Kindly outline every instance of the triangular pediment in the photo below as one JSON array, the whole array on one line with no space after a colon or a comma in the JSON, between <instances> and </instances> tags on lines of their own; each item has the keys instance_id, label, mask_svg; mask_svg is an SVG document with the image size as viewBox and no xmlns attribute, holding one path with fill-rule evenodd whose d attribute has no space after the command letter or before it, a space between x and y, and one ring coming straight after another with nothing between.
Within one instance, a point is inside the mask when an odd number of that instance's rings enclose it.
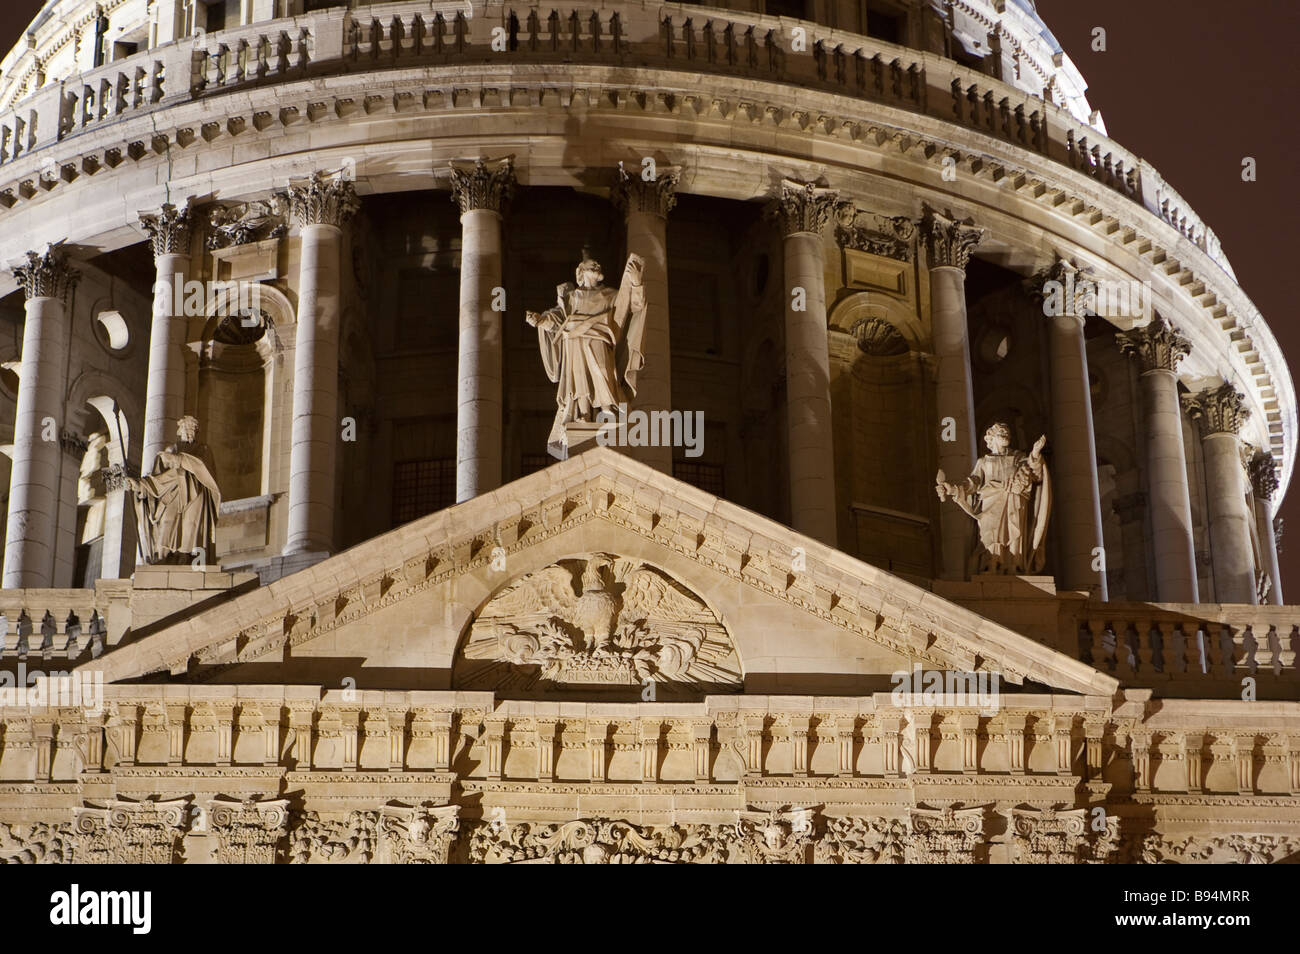
<instances>
[{"instance_id":1,"label":"triangular pediment","mask_svg":"<svg viewBox=\"0 0 1300 954\"><path fill-rule=\"evenodd\" d=\"M598 447L481 496L405 525L306 569L119 645L91 663L111 682L154 677L191 681L354 685L360 688L481 689L524 694L543 688L582 694L607 684L630 685L651 676L712 692L855 694L889 688L888 674L915 668L998 673L1005 684L1034 683L1067 692L1111 696L1115 679L935 594L606 448ZM601 594L617 602L614 611L603 607Z\"/></svg>"}]
</instances>

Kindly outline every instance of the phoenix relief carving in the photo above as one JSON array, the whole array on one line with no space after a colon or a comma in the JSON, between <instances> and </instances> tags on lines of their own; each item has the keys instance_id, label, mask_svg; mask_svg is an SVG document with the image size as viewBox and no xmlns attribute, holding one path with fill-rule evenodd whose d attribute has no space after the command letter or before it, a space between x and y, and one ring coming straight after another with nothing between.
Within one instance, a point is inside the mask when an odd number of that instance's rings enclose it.
<instances>
[{"instance_id":1,"label":"phoenix relief carving","mask_svg":"<svg viewBox=\"0 0 1300 954\"><path fill-rule=\"evenodd\" d=\"M486 605L470 627L457 679L458 687L515 691L550 690L566 685L613 690L634 686L653 695L658 689L677 694L740 689L740 665L727 629L702 599L660 570L637 560L598 553L558 562L512 582Z\"/></svg>"}]
</instances>

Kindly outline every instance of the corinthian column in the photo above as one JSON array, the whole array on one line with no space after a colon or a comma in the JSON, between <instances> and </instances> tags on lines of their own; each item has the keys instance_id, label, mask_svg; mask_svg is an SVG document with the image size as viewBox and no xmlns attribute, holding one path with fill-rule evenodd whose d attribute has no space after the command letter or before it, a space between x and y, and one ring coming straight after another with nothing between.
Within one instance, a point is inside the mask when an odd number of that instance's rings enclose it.
<instances>
[{"instance_id":1,"label":"corinthian column","mask_svg":"<svg viewBox=\"0 0 1300 954\"><path fill-rule=\"evenodd\" d=\"M969 337L964 284L965 272L971 253L983 235L983 231L927 208L921 226L926 248L929 274L932 331L936 361L936 405L940 426L938 456L939 469L951 480L959 480L970 474L977 459ZM947 579L963 580L972 548L972 521L956 507L941 508L942 576Z\"/></svg>"},{"instance_id":2,"label":"corinthian column","mask_svg":"<svg viewBox=\"0 0 1300 954\"><path fill-rule=\"evenodd\" d=\"M1075 292L1070 307L1061 309L1069 314L1048 315L1052 433L1054 495L1062 550L1057 564L1064 589L1087 590L1103 601L1109 598L1104 561L1097 559L1104 547L1089 372L1084 332L1085 309L1082 295ZM1075 290L1075 266L1062 260L1040 276L1043 281L1058 281L1063 288Z\"/></svg>"},{"instance_id":3,"label":"corinthian column","mask_svg":"<svg viewBox=\"0 0 1300 954\"><path fill-rule=\"evenodd\" d=\"M1148 503L1158 602L1198 603L1198 593L1188 478L1176 373L1179 364L1190 352L1190 343L1166 320L1159 315L1146 325L1115 336L1121 351L1134 357L1139 363L1144 420L1143 437L1147 452Z\"/></svg>"},{"instance_id":4,"label":"corinthian column","mask_svg":"<svg viewBox=\"0 0 1300 954\"><path fill-rule=\"evenodd\" d=\"M512 159L507 158L491 165L479 158L471 169L451 167L452 196L461 209L462 237L461 246L458 367L456 500L463 501L500 486L502 475L502 360L503 300L496 290L502 287L502 214L515 185Z\"/></svg>"},{"instance_id":5,"label":"corinthian column","mask_svg":"<svg viewBox=\"0 0 1300 954\"><path fill-rule=\"evenodd\" d=\"M336 447L340 434L337 407L337 389L343 228L360 206L351 182L340 176L326 176L318 171L300 185L290 185L287 196L293 217L300 228L300 259L295 350L293 412L288 527L285 554L332 552L333 546Z\"/></svg>"},{"instance_id":6,"label":"corinthian column","mask_svg":"<svg viewBox=\"0 0 1300 954\"><path fill-rule=\"evenodd\" d=\"M637 392L632 407L648 412L672 410L666 230L666 217L675 205L675 192L681 172L677 167L658 169L654 178L646 180L641 173L629 172L620 165L612 199L625 211L627 227L626 238L627 252L641 256L645 263L643 278L646 313L642 350L644 366L637 375ZM672 474L673 447L666 445L628 449L631 455L665 473Z\"/></svg>"},{"instance_id":7,"label":"corinthian column","mask_svg":"<svg viewBox=\"0 0 1300 954\"><path fill-rule=\"evenodd\" d=\"M1184 407L1199 424L1206 478L1207 506L1216 600L1222 603L1258 603L1256 572L1251 531L1255 519L1248 504L1246 477L1239 434L1241 426L1250 417L1243 394L1227 383L1183 398Z\"/></svg>"},{"instance_id":8,"label":"corinthian column","mask_svg":"<svg viewBox=\"0 0 1300 954\"><path fill-rule=\"evenodd\" d=\"M774 210L784 237L786 372L791 524L795 530L835 547L837 521L824 269L825 257L821 232L830 219L839 196L834 190L792 180L784 180Z\"/></svg>"},{"instance_id":9,"label":"corinthian column","mask_svg":"<svg viewBox=\"0 0 1300 954\"><path fill-rule=\"evenodd\" d=\"M145 416L141 464L144 475L151 472L156 456L175 437L177 420L184 414L186 317L175 313L175 301L183 299L185 283L190 270L190 211L188 207L179 209L168 203L156 214L141 214L140 221L149 236L156 267L147 377Z\"/></svg>"},{"instance_id":10,"label":"corinthian column","mask_svg":"<svg viewBox=\"0 0 1300 954\"><path fill-rule=\"evenodd\" d=\"M65 306L80 274L69 267L62 249L53 245L43 253L29 252L26 263L13 269L15 277L25 293L26 304L15 427L2 588L51 587L53 576L61 446L59 436L66 385L67 332Z\"/></svg>"},{"instance_id":11,"label":"corinthian column","mask_svg":"<svg viewBox=\"0 0 1300 954\"><path fill-rule=\"evenodd\" d=\"M1262 572L1266 574L1271 584L1264 601L1274 605L1282 605L1283 601L1276 538L1274 531L1274 497L1278 489L1277 466L1271 455L1264 451L1257 451L1250 459L1249 472L1254 498L1254 514L1259 545Z\"/></svg>"}]
</instances>

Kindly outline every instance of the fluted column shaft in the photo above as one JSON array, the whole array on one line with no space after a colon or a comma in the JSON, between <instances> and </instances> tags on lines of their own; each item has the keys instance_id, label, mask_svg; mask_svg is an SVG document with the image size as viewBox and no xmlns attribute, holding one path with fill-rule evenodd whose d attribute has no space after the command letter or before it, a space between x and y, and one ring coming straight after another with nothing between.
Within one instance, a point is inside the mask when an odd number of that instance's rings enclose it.
<instances>
[{"instance_id":1,"label":"fluted column shaft","mask_svg":"<svg viewBox=\"0 0 1300 954\"><path fill-rule=\"evenodd\" d=\"M825 255L821 231L828 222L839 196L832 190L788 180L782 184L782 194L775 207L784 238L786 373L791 525L797 531L832 546L836 545L836 499L824 269Z\"/></svg>"},{"instance_id":2,"label":"fluted column shaft","mask_svg":"<svg viewBox=\"0 0 1300 954\"><path fill-rule=\"evenodd\" d=\"M288 526L285 554L328 553L334 549L335 482L336 449L340 433L337 392L343 227L359 207L350 181L315 173L305 184L291 187L287 197L300 230L300 262L298 280L298 308L295 341L293 410Z\"/></svg>"},{"instance_id":3,"label":"fluted column shaft","mask_svg":"<svg viewBox=\"0 0 1300 954\"><path fill-rule=\"evenodd\" d=\"M460 205L462 223L458 355L456 499L461 502L500 486L502 478L503 312L494 308L497 290L502 287L502 213L514 187L513 163L508 158L491 168L480 159L471 169L452 168L453 199Z\"/></svg>"},{"instance_id":4,"label":"fluted column shaft","mask_svg":"<svg viewBox=\"0 0 1300 954\"><path fill-rule=\"evenodd\" d=\"M1068 314L1049 316L1049 346L1054 495L1062 549L1057 564L1062 588L1088 591L1101 600L1109 599L1105 568L1104 547L1090 381L1084 329L1084 310L1075 303ZM1050 278L1069 266L1059 265ZM1072 279L1065 286L1074 288Z\"/></svg>"},{"instance_id":5,"label":"fluted column shaft","mask_svg":"<svg viewBox=\"0 0 1300 954\"><path fill-rule=\"evenodd\" d=\"M158 214L141 215L141 224L149 234L156 266L147 376L145 415L141 467L144 474L151 473L157 454L176 438L176 423L184 413L186 316L175 314L175 301L184 299L184 286L191 268L190 249L190 211L168 205Z\"/></svg>"},{"instance_id":6,"label":"fluted column shaft","mask_svg":"<svg viewBox=\"0 0 1300 954\"><path fill-rule=\"evenodd\" d=\"M1253 494L1257 537L1260 549L1261 569L1271 582L1264 602L1274 605L1283 605L1283 601L1275 524L1275 507L1274 500L1278 487L1277 468L1272 456L1265 451L1257 451L1250 460L1249 471Z\"/></svg>"},{"instance_id":7,"label":"fluted column shaft","mask_svg":"<svg viewBox=\"0 0 1300 954\"><path fill-rule=\"evenodd\" d=\"M1157 598L1161 602L1195 603L1199 601L1186 458L1176 372L1179 363L1190 351L1190 344L1164 319L1159 316L1147 325L1116 337L1122 351L1133 355L1139 362L1144 421L1143 437L1147 452L1148 501Z\"/></svg>"},{"instance_id":8,"label":"fluted column shaft","mask_svg":"<svg viewBox=\"0 0 1300 954\"><path fill-rule=\"evenodd\" d=\"M948 480L961 480L972 472L977 456L969 334L965 293L965 271L972 251L982 237L983 231L930 210L922 220L922 234L926 245L929 274L932 335L936 360L936 406L939 422L937 460ZM973 524L961 509L949 506L940 511L941 574L945 579L964 580L973 546Z\"/></svg>"},{"instance_id":9,"label":"fluted column shaft","mask_svg":"<svg viewBox=\"0 0 1300 954\"><path fill-rule=\"evenodd\" d=\"M628 253L640 256L644 262L642 282L645 297L646 313L641 349L645 366L637 373L635 397L631 407L648 412L672 410L667 243L667 216L675 204L675 192L680 173L676 168L658 169L650 180L643 173L627 171L620 165L613 197L626 214L626 241ZM630 455L667 474L672 474L673 447L666 445L628 448Z\"/></svg>"},{"instance_id":10,"label":"fluted column shaft","mask_svg":"<svg viewBox=\"0 0 1300 954\"><path fill-rule=\"evenodd\" d=\"M27 263L15 269L15 275L27 298L16 412L2 587L7 588L51 587L53 580L61 446L59 441L66 381L67 327L65 307L79 274L68 267L64 254L56 246L42 254L28 253Z\"/></svg>"},{"instance_id":11,"label":"fluted column shaft","mask_svg":"<svg viewBox=\"0 0 1300 954\"><path fill-rule=\"evenodd\" d=\"M1255 519L1248 502L1246 476L1239 431L1250 412L1244 405L1244 395L1228 384L1184 397L1185 408L1199 423L1205 468L1207 506L1216 601L1223 603L1257 603L1258 599L1252 530Z\"/></svg>"}]
</instances>

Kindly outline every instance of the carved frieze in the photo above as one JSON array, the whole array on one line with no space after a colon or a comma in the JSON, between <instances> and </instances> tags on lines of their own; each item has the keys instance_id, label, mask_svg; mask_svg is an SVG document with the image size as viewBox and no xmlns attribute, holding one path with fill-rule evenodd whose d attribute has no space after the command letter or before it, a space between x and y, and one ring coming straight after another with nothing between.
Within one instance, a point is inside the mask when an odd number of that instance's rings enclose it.
<instances>
[{"instance_id":1,"label":"carved frieze","mask_svg":"<svg viewBox=\"0 0 1300 954\"><path fill-rule=\"evenodd\" d=\"M905 860L907 845L911 837L907 824L901 820L869 817L842 817L829 820L815 848L815 861L824 864L902 864Z\"/></svg>"},{"instance_id":2,"label":"carved frieze","mask_svg":"<svg viewBox=\"0 0 1300 954\"><path fill-rule=\"evenodd\" d=\"M289 863L300 864L324 863L341 864L365 864L375 859L377 850L379 813L375 811L352 811L345 818L325 820L316 812L294 811L291 815L291 836L287 854Z\"/></svg>"},{"instance_id":3,"label":"carved frieze","mask_svg":"<svg viewBox=\"0 0 1300 954\"><path fill-rule=\"evenodd\" d=\"M387 863L404 864L447 864L450 850L459 829L459 806L453 805L407 807L390 803L381 809L379 817L379 831L381 839L381 860Z\"/></svg>"},{"instance_id":4,"label":"carved frieze","mask_svg":"<svg viewBox=\"0 0 1300 954\"><path fill-rule=\"evenodd\" d=\"M816 810L795 807L781 810L759 811L749 810L740 812L736 828L738 840L747 853L749 862L757 864L805 864L810 863L816 830Z\"/></svg>"},{"instance_id":5,"label":"carved frieze","mask_svg":"<svg viewBox=\"0 0 1300 954\"><path fill-rule=\"evenodd\" d=\"M472 863L579 864L680 864L725 862L738 847L734 831L729 838L725 829L699 825L643 827L619 820L595 819L552 824L521 824L485 823L475 826L467 853Z\"/></svg>"},{"instance_id":6,"label":"carved frieze","mask_svg":"<svg viewBox=\"0 0 1300 954\"><path fill-rule=\"evenodd\" d=\"M470 628L456 676L457 687L510 691L581 685L590 688L656 685L668 692L738 689L741 682L740 666L731 638L719 619L701 598L660 570L638 560L598 553L558 562L510 583L478 613Z\"/></svg>"},{"instance_id":7,"label":"carved frieze","mask_svg":"<svg viewBox=\"0 0 1300 954\"><path fill-rule=\"evenodd\" d=\"M1210 836L1202 835L1177 838L1156 834L1147 834L1127 841L1130 863L1163 864L1271 864L1294 859L1300 849L1300 838L1290 836L1238 833Z\"/></svg>"},{"instance_id":8,"label":"carved frieze","mask_svg":"<svg viewBox=\"0 0 1300 954\"><path fill-rule=\"evenodd\" d=\"M34 824L0 825L0 864L55 864L69 861L72 855L73 841L71 827L64 823L39 822Z\"/></svg>"},{"instance_id":9,"label":"carved frieze","mask_svg":"<svg viewBox=\"0 0 1300 954\"><path fill-rule=\"evenodd\" d=\"M916 227L914 222L906 216L890 217L859 209L851 200L837 203L834 210L836 219L835 240L841 248L853 249L906 262L912 261Z\"/></svg>"},{"instance_id":10,"label":"carved frieze","mask_svg":"<svg viewBox=\"0 0 1300 954\"><path fill-rule=\"evenodd\" d=\"M258 200L226 206L220 205L213 206L208 213L208 229L206 247L212 251L245 245L262 240L280 238L288 233L287 217L289 213L289 198L283 194L277 194L266 200Z\"/></svg>"}]
</instances>

